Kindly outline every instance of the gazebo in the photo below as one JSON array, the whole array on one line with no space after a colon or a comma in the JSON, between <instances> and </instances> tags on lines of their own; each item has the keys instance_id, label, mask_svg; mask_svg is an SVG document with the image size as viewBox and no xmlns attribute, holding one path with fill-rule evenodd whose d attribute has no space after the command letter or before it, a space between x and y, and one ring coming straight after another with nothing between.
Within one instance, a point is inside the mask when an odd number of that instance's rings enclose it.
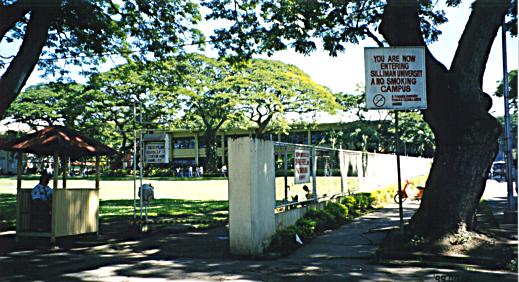
<instances>
[{"instance_id":1,"label":"gazebo","mask_svg":"<svg viewBox=\"0 0 519 282\"><path fill-rule=\"evenodd\" d=\"M17 241L22 237L48 237L54 243L57 237L91 233L98 233L99 221L99 190L100 186L99 157L103 155L111 155L117 152L105 145L81 134L69 128L61 126L51 126L19 138L1 143L0 150L12 151L17 152L17 190L16 229ZM50 231L38 231L32 229L31 220L31 189L22 189L23 157L24 153L30 153L38 155L53 156L54 161L53 186L54 191L52 199ZM67 169L64 165L62 176L62 189L58 189L59 159L65 160L82 158L83 157L96 157L96 166L95 189L79 188L67 189Z\"/></svg>"}]
</instances>

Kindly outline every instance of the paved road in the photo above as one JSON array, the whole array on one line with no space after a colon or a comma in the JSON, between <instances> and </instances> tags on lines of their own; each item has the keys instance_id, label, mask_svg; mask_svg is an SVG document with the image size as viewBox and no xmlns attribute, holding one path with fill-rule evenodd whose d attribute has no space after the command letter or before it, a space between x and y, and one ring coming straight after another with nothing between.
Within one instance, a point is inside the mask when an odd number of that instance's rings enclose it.
<instances>
[{"instance_id":1,"label":"paved road","mask_svg":"<svg viewBox=\"0 0 519 282\"><path fill-rule=\"evenodd\" d=\"M506 200L507 194L507 183L505 182L500 182L493 180L487 180L487 182L485 190L482 198L484 199L488 199L505 198ZM514 196L517 197L517 195L514 188Z\"/></svg>"},{"instance_id":2,"label":"paved road","mask_svg":"<svg viewBox=\"0 0 519 282\"><path fill-rule=\"evenodd\" d=\"M381 264L371 264L370 260L386 231L398 225L398 208L394 203L385 208L361 217L338 229L323 235L301 248L289 257L271 260L247 260L227 256L225 246L226 232L193 232L184 235L172 233L156 234L145 239L133 238L108 240L104 242L91 244L76 244L67 248L4 251L0 247L0 281L30 281L34 280L53 281L140 281L144 280L161 281L179 280L202 281L238 280L245 281L439 281L517 281L517 273L497 271L482 271L475 266L463 270L452 268L449 264L433 267L425 266L419 261L402 264L389 263ZM501 183L490 183L485 197L502 197ZM406 202L404 212L406 220L412 215L418 206L418 202ZM204 238L198 246L188 243ZM204 253L217 253L217 256L203 256Z\"/></svg>"}]
</instances>

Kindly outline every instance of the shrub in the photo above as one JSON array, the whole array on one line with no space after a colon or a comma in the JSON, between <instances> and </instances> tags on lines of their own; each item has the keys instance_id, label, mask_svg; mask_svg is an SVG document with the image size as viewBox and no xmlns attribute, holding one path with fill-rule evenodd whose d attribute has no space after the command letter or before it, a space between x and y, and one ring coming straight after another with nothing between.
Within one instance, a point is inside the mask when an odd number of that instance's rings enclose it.
<instances>
[{"instance_id":1,"label":"shrub","mask_svg":"<svg viewBox=\"0 0 519 282\"><path fill-rule=\"evenodd\" d=\"M129 174L127 172L125 169L107 169L102 172L102 176L115 177L123 177Z\"/></svg>"},{"instance_id":2,"label":"shrub","mask_svg":"<svg viewBox=\"0 0 519 282\"><path fill-rule=\"evenodd\" d=\"M357 208L362 211L366 211L368 209L372 207L373 199L373 198L371 195L371 193L357 193L356 195L355 193L356 203L356 208Z\"/></svg>"},{"instance_id":3,"label":"shrub","mask_svg":"<svg viewBox=\"0 0 519 282\"><path fill-rule=\"evenodd\" d=\"M341 204L343 204L348 210L348 214L353 217L357 215L358 215L358 210L356 209L357 203L357 201L355 197L353 196L346 196L341 199Z\"/></svg>"},{"instance_id":4,"label":"shrub","mask_svg":"<svg viewBox=\"0 0 519 282\"><path fill-rule=\"evenodd\" d=\"M351 209L355 208L356 204L356 200L354 196L346 196L341 199L341 203L349 209Z\"/></svg>"},{"instance_id":5,"label":"shrub","mask_svg":"<svg viewBox=\"0 0 519 282\"><path fill-rule=\"evenodd\" d=\"M299 244L295 240L295 236L298 232L297 227L295 226L290 226L283 229L278 230L273 236L269 248L270 251L279 253L283 255L287 255L297 249Z\"/></svg>"},{"instance_id":6,"label":"shrub","mask_svg":"<svg viewBox=\"0 0 519 282\"><path fill-rule=\"evenodd\" d=\"M296 226L299 232L298 234L305 240L313 238L316 234L316 230L319 223L315 220L306 218L301 218L296 222Z\"/></svg>"},{"instance_id":7,"label":"shrub","mask_svg":"<svg viewBox=\"0 0 519 282\"><path fill-rule=\"evenodd\" d=\"M333 229L339 226L340 225L336 223L334 216L329 213L329 212L325 210L321 210L311 209L303 216L303 218L316 221L317 222L316 231L318 232L322 232L326 230Z\"/></svg>"},{"instance_id":8,"label":"shrub","mask_svg":"<svg viewBox=\"0 0 519 282\"><path fill-rule=\"evenodd\" d=\"M330 202L326 204L325 210L327 211L334 217L337 224L341 224L344 223L348 216L348 209L345 205L338 203Z\"/></svg>"},{"instance_id":9,"label":"shrub","mask_svg":"<svg viewBox=\"0 0 519 282\"><path fill-rule=\"evenodd\" d=\"M391 186L381 189L376 190L371 193L372 198L373 196L373 201L372 205L375 207L382 207L388 203L392 202L397 190L396 185L391 185Z\"/></svg>"}]
</instances>

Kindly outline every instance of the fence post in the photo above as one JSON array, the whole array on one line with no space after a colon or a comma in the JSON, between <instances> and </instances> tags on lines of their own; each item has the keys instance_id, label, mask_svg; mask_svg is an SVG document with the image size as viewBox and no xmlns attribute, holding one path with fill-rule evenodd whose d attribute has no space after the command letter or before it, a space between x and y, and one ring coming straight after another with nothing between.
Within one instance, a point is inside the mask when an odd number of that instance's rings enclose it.
<instances>
[{"instance_id":1,"label":"fence post","mask_svg":"<svg viewBox=\"0 0 519 282\"><path fill-rule=\"evenodd\" d=\"M317 162L316 150L315 146L312 146L312 151L311 149L312 155L312 192L314 201L317 201L317 186L316 182Z\"/></svg>"},{"instance_id":2,"label":"fence post","mask_svg":"<svg viewBox=\"0 0 519 282\"><path fill-rule=\"evenodd\" d=\"M285 200L285 204L288 203L289 199L288 201L288 148L285 144L284 149L284 188Z\"/></svg>"},{"instance_id":3,"label":"fence post","mask_svg":"<svg viewBox=\"0 0 519 282\"><path fill-rule=\"evenodd\" d=\"M229 140L228 147L229 177L229 230L230 252L234 255L256 256L261 255L270 242L271 237L275 232L275 178L274 147L273 142L245 137Z\"/></svg>"}]
</instances>

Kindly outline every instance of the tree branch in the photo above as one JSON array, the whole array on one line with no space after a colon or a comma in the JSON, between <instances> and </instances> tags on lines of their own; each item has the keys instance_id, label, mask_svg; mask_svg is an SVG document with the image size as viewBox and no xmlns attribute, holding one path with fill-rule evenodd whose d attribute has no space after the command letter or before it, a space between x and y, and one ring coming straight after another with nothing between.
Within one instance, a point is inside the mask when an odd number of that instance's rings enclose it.
<instances>
[{"instance_id":1,"label":"tree branch","mask_svg":"<svg viewBox=\"0 0 519 282\"><path fill-rule=\"evenodd\" d=\"M384 10L381 23L379 27L380 32L389 44L391 46L424 46L426 50L427 64L427 68L437 68L438 71L445 71L448 69L437 60L430 52L426 45L422 35L420 27L419 8L419 1L399 0L389 0Z\"/></svg>"},{"instance_id":2,"label":"tree branch","mask_svg":"<svg viewBox=\"0 0 519 282\"><path fill-rule=\"evenodd\" d=\"M42 50L46 42L48 34L49 27L57 12L59 7L59 1L49 1L45 7L37 7L32 9L30 18L24 39L16 56L0 79L0 117L3 117L7 109L17 96L33 70L37 63Z\"/></svg>"},{"instance_id":3,"label":"tree branch","mask_svg":"<svg viewBox=\"0 0 519 282\"><path fill-rule=\"evenodd\" d=\"M503 19L510 4L510 0L502 0L498 1L492 0L478 0L473 4L473 9L460 40L450 69L457 74L470 85L476 85L482 88L483 77L489 54L495 37L501 25Z\"/></svg>"},{"instance_id":4,"label":"tree branch","mask_svg":"<svg viewBox=\"0 0 519 282\"><path fill-rule=\"evenodd\" d=\"M2 39L9 30L15 26L15 24L23 18L23 16L29 12L29 8L26 1L18 1L13 4L8 6L1 4L0 5L0 42Z\"/></svg>"},{"instance_id":5,"label":"tree branch","mask_svg":"<svg viewBox=\"0 0 519 282\"><path fill-rule=\"evenodd\" d=\"M364 29L366 33L367 36L375 41L379 47L384 47L384 46L383 42L378 39L379 38L375 36L367 26L365 27L364 28Z\"/></svg>"}]
</instances>

